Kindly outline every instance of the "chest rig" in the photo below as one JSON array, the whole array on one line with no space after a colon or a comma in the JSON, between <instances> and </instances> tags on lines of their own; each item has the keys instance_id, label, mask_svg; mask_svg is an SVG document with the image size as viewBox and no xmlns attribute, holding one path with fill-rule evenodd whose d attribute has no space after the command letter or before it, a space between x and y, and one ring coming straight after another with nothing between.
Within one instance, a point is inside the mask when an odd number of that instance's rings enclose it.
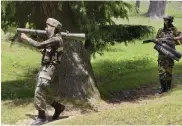
<instances>
[{"instance_id":1,"label":"chest rig","mask_svg":"<svg viewBox=\"0 0 182 126\"><path fill-rule=\"evenodd\" d=\"M159 38L172 38L176 35L175 34L174 28L168 28L166 31L162 30L159 36ZM166 45L167 43L170 47L175 48L175 42L171 42L173 41L166 43Z\"/></svg>"},{"instance_id":2,"label":"chest rig","mask_svg":"<svg viewBox=\"0 0 182 126\"><path fill-rule=\"evenodd\" d=\"M53 47L48 47L50 48L45 48L42 53L43 53L43 54L41 62L42 65L55 64L59 64L61 60L63 51L63 47L57 47L59 48Z\"/></svg>"}]
</instances>

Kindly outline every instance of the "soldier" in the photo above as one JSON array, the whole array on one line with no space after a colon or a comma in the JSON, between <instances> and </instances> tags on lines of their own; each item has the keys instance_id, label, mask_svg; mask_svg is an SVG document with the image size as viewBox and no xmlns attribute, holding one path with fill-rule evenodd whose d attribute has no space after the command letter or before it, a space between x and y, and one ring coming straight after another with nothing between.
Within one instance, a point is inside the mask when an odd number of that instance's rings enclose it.
<instances>
[{"instance_id":1,"label":"soldier","mask_svg":"<svg viewBox=\"0 0 182 126\"><path fill-rule=\"evenodd\" d=\"M53 120L57 119L62 111L64 111L65 107L65 106L57 102L56 99L53 94L56 93L52 90L51 85L51 83L53 79L55 70L55 65L58 64L59 64L63 47L63 41L60 33L62 26L62 24L58 21L57 20L52 18L48 18L46 22L46 24L47 24L45 29L48 37L48 40L42 42L38 42L26 36L26 34L22 33L21 34L21 39L28 41L29 44L39 49L42 49L42 54L43 54L41 63L41 67L37 76L37 80L34 99L34 104L36 108L38 111L38 116L36 120L31 124L34 125L41 125L47 122L46 115L45 116L46 107L46 103L50 104L55 110L54 114L52 118Z\"/></svg>"},{"instance_id":2,"label":"soldier","mask_svg":"<svg viewBox=\"0 0 182 126\"><path fill-rule=\"evenodd\" d=\"M159 52L158 59L158 66L159 76L161 87L159 92L160 94L169 90L170 88L171 90L172 73L172 69L174 65L174 60L171 59L164 55L160 53ZM158 30L158 32L156 36L156 39L161 38L168 38L173 40L173 43L169 43L168 45L175 49L175 45L179 45L182 44L182 33L176 29L176 27L172 24L174 17L172 16L166 16L162 19L164 19L164 27Z\"/></svg>"}]
</instances>

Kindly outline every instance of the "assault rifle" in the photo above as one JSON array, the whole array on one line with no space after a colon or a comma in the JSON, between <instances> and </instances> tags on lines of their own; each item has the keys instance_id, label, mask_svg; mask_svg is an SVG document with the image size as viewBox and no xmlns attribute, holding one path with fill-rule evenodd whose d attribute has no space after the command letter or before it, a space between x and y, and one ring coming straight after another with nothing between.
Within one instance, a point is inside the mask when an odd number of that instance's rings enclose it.
<instances>
[{"instance_id":1,"label":"assault rifle","mask_svg":"<svg viewBox=\"0 0 182 126\"><path fill-rule=\"evenodd\" d=\"M33 35L41 35L46 36L46 31L44 30L39 30L29 29L21 28L17 28L17 33L10 39L11 41L11 46L15 40L19 35L21 33L27 33ZM73 33L65 32L61 32L62 38L65 39L63 38L67 39L71 39L78 40L82 41L85 40L85 34L83 33Z\"/></svg>"},{"instance_id":2,"label":"assault rifle","mask_svg":"<svg viewBox=\"0 0 182 126\"><path fill-rule=\"evenodd\" d=\"M155 43L154 49L170 58L174 60L179 61L181 59L182 55L181 53L177 51L173 48L170 46L168 45L173 45L174 42L175 41L170 38L158 38L160 39L155 39L145 40L144 39L143 44L152 42Z\"/></svg>"}]
</instances>

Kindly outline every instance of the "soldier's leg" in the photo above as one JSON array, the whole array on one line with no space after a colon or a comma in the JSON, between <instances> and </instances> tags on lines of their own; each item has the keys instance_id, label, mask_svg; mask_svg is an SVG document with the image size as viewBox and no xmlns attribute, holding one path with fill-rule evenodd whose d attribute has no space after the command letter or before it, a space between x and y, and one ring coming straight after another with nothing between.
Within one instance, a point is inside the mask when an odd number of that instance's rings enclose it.
<instances>
[{"instance_id":1,"label":"soldier's leg","mask_svg":"<svg viewBox=\"0 0 182 126\"><path fill-rule=\"evenodd\" d=\"M38 74L37 79L37 83L35 93L34 104L37 110L40 110L45 111L46 109L46 104L49 100L50 103L52 101L53 103L52 94L51 95L50 90L51 78L55 69L53 65L44 65L46 66L42 66Z\"/></svg>"},{"instance_id":2,"label":"soldier's leg","mask_svg":"<svg viewBox=\"0 0 182 126\"><path fill-rule=\"evenodd\" d=\"M160 60L159 58L158 62L158 66L159 78L161 87L159 91L160 94L167 91L166 75L166 65L164 64L166 64L165 60Z\"/></svg>"},{"instance_id":3,"label":"soldier's leg","mask_svg":"<svg viewBox=\"0 0 182 126\"><path fill-rule=\"evenodd\" d=\"M57 95L52 88L50 88L45 91L47 91L46 95L47 94L46 100L48 104L50 104L55 110L54 114L52 118L54 120L58 118L62 111L63 112L65 110L65 106L59 103L59 98L57 97L58 93Z\"/></svg>"},{"instance_id":4,"label":"soldier's leg","mask_svg":"<svg viewBox=\"0 0 182 126\"><path fill-rule=\"evenodd\" d=\"M166 81L167 85L168 90L172 89L171 88L172 76L172 67L169 67L167 70L167 83Z\"/></svg>"},{"instance_id":5,"label":"soldier's leg","mask_svg":"<svg viewBox=\"0 0 182 126\"><path fill-rule=\"evenodd\" d=\"M34 102L35 107L37 110L46 111L46 103L45 92L43 88L41 87L36 87L35 93Z\"/></svg>"},{"instance_id":6,"label":"soldier's leg","mask_svg":"<svg viewBox=\"0 0 182 126\"><path fill-rule=\"evenodd\" d=\"M44 101L49 104L53 107L54 107L55 111L54 116L53 114L53 119L54 119L58 118L60 114L65 108L63 105L58 102L57 101L59 100L57 96L58 96L54 90L54 86L52 82L54 79L54 75L53 75L55 68L55 66L54 65L50 65L48 66L44 66L41 72L40 73L39 77L41 77L42 83L39 84L43 85L41 89L43 89L44 95ZM40 104L38 107L40 108L38 109L42 108ZM43 103L42 101L41 103Z\"/></svg>"},{"instance_id":7,"label":"soldier's leg","mask_svg":"<svg viewBox=\"0 0 182 126\"><path fill-rule=\"evenodd\" d=\"M65 106L64 105L59 103L58 101L54 101L51 105L55 110L54 114L52 118L53 120L58 119L59 115L65 110Z\"/></svg>"},{"instance_id":8,"label":"soldier's leg","mask_svg":"<svg viewBox=\"0 0 182 126\"><path fill-rule=\"evenodd\" d=\"M50 84L50 81L46 79L42 78L39 77L37 83L37 85L35 91L34 103L35 107L38 111L38 118L31 124L34 125L41 125L46 123L47 121L45 113L46 109L46 99L47 93L46 89L47 91L46 87L47 88L46 86L49 82Z\"/></svg>"}]
</instances>

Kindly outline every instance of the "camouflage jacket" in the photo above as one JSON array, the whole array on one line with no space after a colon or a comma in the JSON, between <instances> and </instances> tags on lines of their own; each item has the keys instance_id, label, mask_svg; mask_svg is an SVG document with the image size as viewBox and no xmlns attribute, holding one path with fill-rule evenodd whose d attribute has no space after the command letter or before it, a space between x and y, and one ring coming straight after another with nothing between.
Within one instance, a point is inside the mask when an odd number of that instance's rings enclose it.
<instances>
[{"instance_id":1,"label":"camouflage jacket","mask_svg":"<svg viewBox=\"0 0 182 126\"><path fill-rule=\"evenodd\" d=\"M166 38L164 37L170 38L168 37L172 38L180 36L182 36L182 34L179 30L178 31L176 27L172 27L172 28L167 29L169 30L164 31L163 28L160 28L157 33L156 38ZM171 45L168 46L172 46L170 47L175 48L176 45L182 45L182 40L174 40L174 43ZM162 59L167 58L166 56L161 53L159 53L158 59Z\"/></svg>"},{"instance_id":2,"label":"camouflage jacket","mask_svg":"<svg viewBox=\"0 0 182 126\"><path fill-rule=\"evenodd\" d=\"M43 55L42 60L42 65L47 64L53 63L55 64L59 62L60 62L61 54L63 50L63 42L62 38L60 34L57 34L55 35L47 40L46 40L42 42L38 42L30 38L27 39L28 43L35 47L39 49L41 49Z\"/></svg>"},{"instance_id":3,"label":"camouflage jacket","mask_svg":"<svg viewBox=\"0 0 182 126\"><path fill-rule=\"evenodd\" d=\"M182 36L182 34L179 30L178 31L176 27L171 27L173 28L170 28L166 31L163 30L163 28L160 28L157 33L156 38L162 38L165 37L163 38L167 37L171 37L171 38L175 37ZM172 46L178 45L182 45L182 40L174 40L174 45Z\"/></svg>"}]
</instances>

